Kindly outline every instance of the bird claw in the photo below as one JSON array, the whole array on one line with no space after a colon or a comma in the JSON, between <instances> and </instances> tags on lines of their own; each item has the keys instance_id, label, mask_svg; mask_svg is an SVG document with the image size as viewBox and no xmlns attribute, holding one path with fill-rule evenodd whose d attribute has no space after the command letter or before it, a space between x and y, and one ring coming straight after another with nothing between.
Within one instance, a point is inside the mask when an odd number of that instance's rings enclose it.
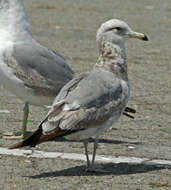
<instances>
[{"instance_id":1,"label":"bird claw","mask_svg":"<svg viewBox=\"0 0 171 190\"><path fill-rule=\"evenodd\" d=\"M12 132L6 132L2 134L2 138L5 139L17 140L24 139L24 135L23 134L19 135Z\"/></svg>"}]
</instances>

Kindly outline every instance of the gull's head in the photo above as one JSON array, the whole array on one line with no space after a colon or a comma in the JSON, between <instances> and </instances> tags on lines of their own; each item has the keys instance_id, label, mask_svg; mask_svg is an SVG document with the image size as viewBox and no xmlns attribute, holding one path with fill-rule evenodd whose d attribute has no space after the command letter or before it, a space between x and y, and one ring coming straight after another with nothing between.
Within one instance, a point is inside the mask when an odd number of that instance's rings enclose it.
<instances>
[{"instance_id":1,"label":"gull's head","mask_svg":"<svg viewBox=\"0 0 171 190\"><path fill-rule=\"evenodd\" d=\"M128 25L128 24L123 21L116 19L112 19L106 22L101 25L97 32L96 38L98 43L102 42L103 41L107 41L116 44L120 45L124 44L125 40L129 39L130 38L136 38L141 40L148 41L148 39L146 35L145 34L133 31Z\"/></svg>"}]
</instances>

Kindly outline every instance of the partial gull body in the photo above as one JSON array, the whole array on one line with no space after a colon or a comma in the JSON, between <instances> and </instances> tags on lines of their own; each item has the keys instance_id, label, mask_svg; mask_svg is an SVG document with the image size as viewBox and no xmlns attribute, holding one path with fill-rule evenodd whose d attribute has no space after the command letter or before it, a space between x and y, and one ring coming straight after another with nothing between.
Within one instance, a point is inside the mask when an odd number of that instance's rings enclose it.
<instances>
[{"instance_id":1,"label":"partial gull body","mask_svg":"<svg viewBox=\"0 0 171 190\"><path fill-rule=\"evenodd\" d=\"M98 140L98 137L102 134L118 120L125 109L129 98L130 90L127 71L126 56L124 45L125 40L129 38L138 38L147 41L148 39L144 34L135 32L124 22L116 19L112 19L102 24L98 31L96 36L99 52L99 59L91 72L80 74L64 86L56 98L49 112L45 118L41 123L37 131L27 139L11 146L10 149L19 148L25 146L36 146L37 144L63 136L67 139L72 140L83 141L85 148L85 152L87 160L87 169L90 171L95 171L94 164ZM90 162L88 154L88 140L91 136L95 138L93 155L92 158L92 162Z\"/></svg>"},{"instance_id":2,"label":"partial gull body","mask_svg":"<svg viewBox=\"0 0 171 190\"><path fill-rule=\"evenodd\" d=\"M29 23L27 17L25 13L23 4L23 0L0 0L0 67L0 82L3 86L25 102L23 124L22 130L22 134L21 138L23 138L25 134L29 109L29 104L40 106L51 105L54 99L62 87L69 81L73 78L73 73L71 69L67 64L65 60L62 56L55 52L41 45L34 40L30 32Z\"/></svg>"}]
</instances>

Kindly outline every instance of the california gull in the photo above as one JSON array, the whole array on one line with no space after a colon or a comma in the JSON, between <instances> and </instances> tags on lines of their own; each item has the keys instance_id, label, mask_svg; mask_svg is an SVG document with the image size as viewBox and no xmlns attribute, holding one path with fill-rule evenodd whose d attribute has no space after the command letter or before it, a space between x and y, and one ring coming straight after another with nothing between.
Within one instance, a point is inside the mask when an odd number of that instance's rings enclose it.
<instances>
[{"instance_id":1,"label":"california gull","mask_svg":"<svg viewBox=\"0 0 171 190\"><path fill-rule=\"evenodd\" d=\"M0 67L0 83L14 94L25 102L24 111L23 123L22 130L22 134L19 138L23 138L25 134L29 109L29 104L40 106L47 105L51 105L54 99L62 87L69 81L73 78L73 72L66 62L64 58L56 52L49 49L41 45L33 39L31 34L28 20L25 11L24 12L23 0L0 0Z\"/></svg>"},{"instance_id":2,"label":"california gull","mask_svg":"<svg viewBox=\"0 0 171 190\"><path fill-rule=\"evenodd\" d=\"M99 57L97 62L92 71L80 74L64 86L56 98L49 112L45 118L41 123L37 131L27 139L11 146L10 149L19 148L25 146L35 146L38 144L46 141L55 139L62 136L70 140L83 141L87 160L87 169L90 171L96 171L94 165L98 139L99 135L103 134L106 130L112 126L112 124L118 120L125 109L127 104L130 92L130 88L128 79L126 59L126 54L124 44L127 39L132 38L136 38L147 41L148 40L147 36L141 33L134 32L125 22L116 19L112 19L102 24L97 33L96 37L99 51ZM94 145L94 149L92 158L92 162L90 162L87 145L89 137L95 137Z\"/></svg>"}]
</instances>

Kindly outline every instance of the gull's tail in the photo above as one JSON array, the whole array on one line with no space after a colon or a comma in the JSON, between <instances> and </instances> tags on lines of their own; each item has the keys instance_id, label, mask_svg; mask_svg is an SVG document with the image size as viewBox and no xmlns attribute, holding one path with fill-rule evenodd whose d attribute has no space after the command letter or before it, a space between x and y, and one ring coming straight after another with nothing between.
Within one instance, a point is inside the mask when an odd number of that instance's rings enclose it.
<instances>
[{"instance_id":1,"label":"gull's tail","mask_svg":"<svg viewBox=\"0 0 171 190\"><path fill-rule=\"evenodd\" d=\"M47 135L43 134L42 125L43 122L42 122L39 127L31 136L26 139L22 141L17 143L10 146L9 149L14 149L23 147L27 146L34 147L39 144L46 141L52 140L57 137L59 137L72 133L72 132L66 130L62 130L58 127L57 127L52 131L48 134Z\"/></svg>"},{"instance_id":2,"label":"gull's tail","mask_svg":"<svg viewBox=\"0 0 171 190\"><path fill-rule=\"evenodd\" d=\"M38 143L42 134L42 127L38 127L40 128L36 131L29 137L27 139L17 143L10 146L9 149L13 149L20 148L26 146L34 147L35 146L38 144L40 143Z\"/></svg>"}]
</instances>

